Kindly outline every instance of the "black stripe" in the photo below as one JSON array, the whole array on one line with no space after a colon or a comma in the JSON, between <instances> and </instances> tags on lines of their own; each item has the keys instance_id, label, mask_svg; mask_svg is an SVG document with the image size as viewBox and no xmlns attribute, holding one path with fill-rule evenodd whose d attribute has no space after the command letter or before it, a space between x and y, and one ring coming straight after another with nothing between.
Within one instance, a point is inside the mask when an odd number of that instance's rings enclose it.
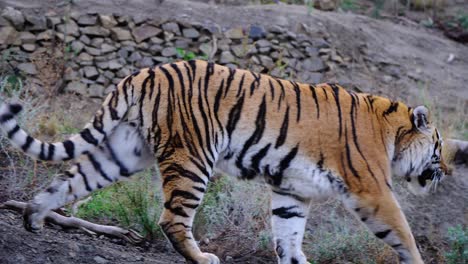
<instances>
[{"instance_id":1,"label":"black stripe","mask_svg":"<svg viewBox=\"0 0 468 264\"><path fill-rule=\"evenodd\" d=\"M41 160L46 160L45 153L45 144L46 143L42 142L41 143L39 158Z\"/></svg>"},{"instance_id":2,"label":"black stripe","mask_svg":"<svg viewBox=\"0 0 468 264\"><path fill-rule=\"evenodd\" d=\"M21 110L22 112L22 106L19 104L10 104L9 107L10 112L14 114L15 115L19 113Z\"/></svg>"},{"instance_id":3,"label":"black stripe","mask_svg":"<svg viewBox=\"0 0 468 264\"><path fill-rule=\"evenodd\" d=\"M284 207L280 207L272 210L272 214L281 218L287 219L295 217L302 218L306 217L300 212L290 211L293 209L298 209L298 206L293 205L295 206Z\"/></svg>"},{"instance_id":4,"label":"black stripe","mask_svg":"<svg viewBox=\"0 0 468 264\"><path fill-rule=\"evenodd\" d=\"M81 168L81 164L79 163L76 164L78 171L78 173L82 176L85 186L85 187L88 192L92 192L92 189L89 184L88 181L87 177L83 172Z\"/></svg>"},{"instance_id":5,"label":"black stripe","mask_svg":"<svg viewBox=\"0 0 468 264\"><path fill-rule=\"evenodd\" d=\"M266 156L271 145L271 143L269 143L255 154L255 155L252 156L251 161L251 168L258 174L260 171L260 163L262 159Z\"/></svg>"},{"instance_id":6,"label":"black stripe","mask_svg":"<svg viewBox=\"0 0 468 264\"><path fill-rule=\"evenodd\" d=\"M285 91L284 86L281 81L282 80L276 79L277 83L279 84L281 89L281 93L279 97L278 104L278 109L280 108L281 104L282 100L283 101L285 97Z\"/></svg>"},{"instance_id":7,"label":"black stripe","mask_svg":"<svg viewBox=\"0 0 468 264\"><path fill-rule=\"evenodd\" d=\"M14 115L10 113L2 115L0 117L0 122L1 124L5 123L10 120L13 119Z\"/></svg>"},{"instance_id":8,"label":"black stripe","mask_svg":"<svg viewBox=\"0 0 468 264\"><path fill-rule=\"evenodd\" d=\"M106 146L108 149L111 156L112 161L118 166L120 170L119 172L121 176L127 177L131 176L131 173L129 171L122 163L117 157L114 151L110 145L108 141L105 141Z\"/></svg>"},{"instance_id":9,"label":"black stripe","mask_svg":"<svg viewBox=\"0 0 468 264\"><path fill-rule=\"evenodd\" d=\"M237 101L233 108L230 110L226 128L228 132L229 138L231 138L233 132L241 116L243 104L244 104L244 100L245 92L243 92L242 95Z\"/></svg>"},{"instance_id":10,"label":"black stripe","mask_svg":"<svg viewBox=\"0 0 468 264\"><path fill-rule=\"evenodd\" d=\"M360 176L357 171L354 167L351 160L350 146L349 145L347 131L347 127L345 127L345 140L346 156L349 167L349 168L355 177L360 178Z\"/></svg>"},{"instance_id":11,"label":"black stripe","mask_svg":"<svg viewBox=\"0 0 468 264\"><path fill-rule=\"evenodd\" d=\"M257 89L260 83L261 74L257 76L254 72L251 72L252 76L253 74L254 80L252 83L250 87L250 96L252 96L255 90L256 89Z\"/></svg>"},{"instance_id":12,"label":"black stripe","mask_svg":"<svg viewBox=\"0 0 468 264\"><path fill-rule=\"evenodd\" d=\"M169 210L173 213L180 216L185 217L189 217L189 215L185 212L183 208L179 206L175 207L173 207L172 203L174 199L180 197L184 199L189 200L200 201L200 198L194 195L193 193L181 190L175 190L171 192L171 194L170 199L166 202L164 203L164 207Z\"/></svg>"},{"instance_id":13,"label":"black stripe","mask_svg":"<svg viewBox=\"0 0 468 264\"><path fill-rule=\"evenodd\" d=\"M386 239L384 238L393 230L389 229L384 231L378 232L375 233L375 234L378 238L382 239Z\"/></svg>"},{"instance_id":14,"label":"black stripe","mask_svg":"<svg viewBox=\"0 0 468 264\"><path fill-rule=\"evenodd\" d=\"M226 90L225 90L223 98L225 98L227 96L229 89L230 91L231 84L234 79L236 71L235 69L229 68L229 75L227 79L226 88Z\"/></svg>"},{"instance_id":15,"label":"black stripe","mask_svg":"<svg viewBox=\"0 0 468 264\"><path fill-rule=\"evenodd\" d=\"M27 151L31 145L34 140L34 138L32 138L32 137L28 135L26 139L26 141L21 147L24 152L28 152Z\"/></svg>"},{"instance_id":16,"label":"black stripe","mask_svg":"<svg viewBox=\"0 0 468 264\"><path fill-rule=\"evenodd\" d=\"M270 91L272 99L273 102L275 95L273 83L272 82L270 77L269 79L269 83Z\"/></svg>"},{"instance_id":17,"label":"black stripe","mask_svg":"<svg viewBox=\"0 0 468 264\"><path fill-rule=\"evenodd\" d=\"M13 129L8 132L7 135L9 139L13 139L12 138L20 129L20 128L17 124Z\"/></svg>"},{"instance_id":18,"label":"black stripe","mask_svg":"<svg viewBox=\"0 0 468 264\"><path fill-rule=\"evenodd\" d=\"M241 92L243 89L243 85L245 77L245 73L244 73L241 78L238 88L237 92L236 97L239 97L241 93Z\"/></svg>"},{"instance_id":19,"label":"black stripe","mask_svg":"<svg viewBox=\"0 0 468 264\"><path fill-rule=\"evenodd\" d=\"M297 115L296 123L297 122L299 122L301 115L301 92L298 84L294 82L290 81L291 84L293 85L296 96Z\"/></svg>"},{"instance_id":20,"label":"black stripe","mask_svg":"<svg viewBox=\"0 0 468 264\"><path fill-rule=\"evenodd\" d=\"M94 168L103 178L110 182L114 182L113 181L103 170L101 165L94 157L91 153L88 153L87 156Z\"/></svg>"},{"instance_id":21,"label":"black stripe","mask_svg":"<svg viewBox=\"0 0 468 264\"><path fill-rule=\"evenodd\" d=\"M312 96L314 100L316 108L317 115L317 119L321 118L320 117L320 111L319 104L316 91L316 87L312 85L310 86L309 87L311 91L312 95Z\"/></svg>"},{"instance_id":22,"label":"black stripe","mask_svg":"<svg viewBox=\"0 0 468 264\"><path fill-rule=\"evenodd\" d=\"M87 128L80 132L81 137L87 142L90 144L97 146L98 144L98 140L94 138L89 129Z\"/></svg>"},{"instance_id":23,"label":"black stripe","mask_svg":"<svg viewBox=\"0 0 468 264\"><path fill-rule=\"evenodd\" d=\"M342 133L342 118L341 107L339 99L339 88L338 86L334 84L330 84L331 88L332 87L334 94L335 102L337 106L338 111L339 127L339 139L341 139Z\"/></svg>"},{"instance_id":24,"label":"black stripe","mask_svg":"<svg viewBox=\"0 0 468 264\"><path fill-rule=\"evenodd\" d=\"M192 181L197 183L201 183L204 185L206 184L204 180L196 174L193 172L184 168L180 165L175 163L173 163L164 170L164 175L168 175L170 176L164 178L163 181L163 186L164 186L173 179L181 177L190 179ZM175 176L177 177L171 177L170 178L171 174Z\"/></svg>"},{"instance_id":25,"label":"black stripe","mask_svg":"<svg viewBox=\"0 0 468 264\"><path fill-rule=\"evenodd\" d=\"M286 139L288 130L289 120L289 106L287 106L286 112L284 117L282 125L280 129L280 133L276 141L275 148L277 148L283 145Z\"/></svg>"},{"instance_id":26,"label":"black stripe","mask_svg":"<svg viewBox=\"0 0 468 264\"><path fill-rule=\"evenodd\" d=\"M390 107L382 113L384 117L392 113L397 111L399 104L398 102L391 102Z\"/></svg>"},{"instance_id":27,"label":"black stripe","mask_svg":"<svg viewBox=\"0 0 468 264\"><path fill-rule=\"evenodd\" d=\"M68 159L73 159L74 157L74 144L71 140L67 140L63 142L63 145L68 156L67 160Z\"/></svg>"},{"instance_id":28,"label":"black stripe","mask_svg":"<svg viewBox=\"0 0 468 264\"><path fill-rule=\"evenodd\" d=\"M270 183L276 186L280 185L282 181L283 175L284 170L288 168L290 164L290 162L294 159L297 154L299 146L298 145L292 149L291 150L280 162L279 166L274 174L270 174L269 168L268 164L265 168L265 174L267 174L270 178L272 182Z\"/></svg>"},{"instance_id":29,"label":"black stripe","mask_svg":"<svg viewBox=\"0 0 468 264\"><path fill-rule=\"evenodd\" d=\"M259 142L263 134L265 127L266 120L265 118L267 109L266 108L266 95L264 95L257 115L255 123L256 127L252 134L245 143L236 161L236 165L241 171L242 177L249 178L253 177L256 173L253 171L246 169L243 165L243 159L247 152L249 148Z\"/></svg>"},{"instance_id":30,"label":"black stripe","mask_svg":"<svg viewBox=\"0 0 468 264\"><path fill-rule=\"evenodd\" d=\"M48 153L47 161L48 160L53 160L54 155L55 151L55 147L54 144L49 144Z\"/></svg>"}]
</instances>

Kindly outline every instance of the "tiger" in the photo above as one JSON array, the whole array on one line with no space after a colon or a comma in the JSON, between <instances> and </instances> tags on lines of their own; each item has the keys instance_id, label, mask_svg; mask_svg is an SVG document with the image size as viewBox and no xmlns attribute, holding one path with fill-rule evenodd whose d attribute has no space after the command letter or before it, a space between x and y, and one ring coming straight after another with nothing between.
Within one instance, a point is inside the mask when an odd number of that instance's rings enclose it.
<instances>
[{"instance_id":1,"label":"tiger","mask_svg":"<svg viewBox=\"0 0 468 264\"><path fill-rule=\"evenodd\" d=\"M315 85L299 83L245 70L228 67L200 60L190 60L170 63L139 70L123 79L105 99L100 108L80 132L61 142L48 143L32 137L19 126L15 117L23 108L17 103L3 103L0 107L0 126L12 143L32 158L47 161L75 161L70 169L57 176L47 188L38 194L28 203L23 216L24 227L31 232L40 232L48 212L89 195L94 191L129 177L157 162L161 175L164 208L158 223L175 250L190 263L220 263L219 258L213 254L201 251L192 233L194 216L201 203L209 181L216 170L238 178L265 182L271 189L271 219L274 247L278 263L308 263L302 245L309 208L312 202L322 198L335 197L377 237L392 247L399 257L401 263L423 263L409 225L395 196L392 177L408 182L411 190L419 194L432 192L449 171L442 155L443 138L433 123L428 109L424 106L410 107L401 102L391 100L380 96L346 90L338 84L324 83Z\"/></svg>"}]
</instances>

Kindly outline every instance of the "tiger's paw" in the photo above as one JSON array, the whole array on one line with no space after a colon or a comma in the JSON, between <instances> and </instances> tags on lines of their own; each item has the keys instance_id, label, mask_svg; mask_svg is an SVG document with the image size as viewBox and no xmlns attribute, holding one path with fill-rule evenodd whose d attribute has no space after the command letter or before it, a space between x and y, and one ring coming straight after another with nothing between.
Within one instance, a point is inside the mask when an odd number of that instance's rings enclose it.
<instances>
[{"instance_id":1,"label":"tiger's paw","mask_svg":"<svg viewBox=\"0 0 468 264\"><path fill-rule=\"evenodd\" d=\"M204 264L220 264L220 260L219 259L216 255L209 253L202 253L196 261L195 263Z\"/></svg>"},{"instance_id":2,"label":"tiger's paw","mask_svg":"<svg viewBox=\"0 0 468 264\"><path fill-rule=\"evenodd\" d=\"M41 218L39 212L37 204L32 203L28 203L23 213L23 225L27 231L34 232L32 233L37 233L41 231L43 227L44 224L44 220L42 216Z\"/></svg>"}]
</instances>

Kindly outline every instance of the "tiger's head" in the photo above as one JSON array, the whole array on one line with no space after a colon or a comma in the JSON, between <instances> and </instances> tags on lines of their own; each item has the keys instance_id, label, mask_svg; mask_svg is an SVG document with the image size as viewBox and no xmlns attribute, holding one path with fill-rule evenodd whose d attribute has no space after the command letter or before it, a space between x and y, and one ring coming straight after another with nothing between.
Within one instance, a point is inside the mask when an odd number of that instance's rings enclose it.
<instances>
[{"instance_id":1,"label":"tiger's head","mask_svg":"<svg viewBox=\"0 0 468 264\"><path fill-rule=\"evenodd\" d=\"M439 132L431 122L429 112L427 108L423 106L419 106L409 112L410 126L406 127L402 127L396 132L395 152L392 164L393 173L397 176L404 177L408 183L410 191L416 194L424 194L435 191L439 183L445 175L451 173L442 156L442 151L443 141Z\"/></svg>"}]
</instances>

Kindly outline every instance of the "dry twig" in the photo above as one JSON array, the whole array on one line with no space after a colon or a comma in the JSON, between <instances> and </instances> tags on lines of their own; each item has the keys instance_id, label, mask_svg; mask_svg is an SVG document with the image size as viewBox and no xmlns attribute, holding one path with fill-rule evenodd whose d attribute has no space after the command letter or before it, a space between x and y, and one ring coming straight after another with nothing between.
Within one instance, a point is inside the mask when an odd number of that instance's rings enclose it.
<instances>
[{"instance_id":1,"label":"dry twig","mask_svg":"<svg viewBox=\"0 0 468 264\"><path fill-rule=\"evenodd\" d=\"M119 227L106 225L101 225L90 222L79 218L73 217L69 217L61 215L52 211L47 214L46 221L67 228L74 228L82 230L89 234L97 234L104 235L110 237L114 237L121 238L133 244L137 244L142 242L143 238L140 234L133 230L129 229L124 229ZM27 203L11 200L0 205L0 209L5 209L12 210L16 212L22 213L25 208Z\"/></svg>"}]
</instances>

